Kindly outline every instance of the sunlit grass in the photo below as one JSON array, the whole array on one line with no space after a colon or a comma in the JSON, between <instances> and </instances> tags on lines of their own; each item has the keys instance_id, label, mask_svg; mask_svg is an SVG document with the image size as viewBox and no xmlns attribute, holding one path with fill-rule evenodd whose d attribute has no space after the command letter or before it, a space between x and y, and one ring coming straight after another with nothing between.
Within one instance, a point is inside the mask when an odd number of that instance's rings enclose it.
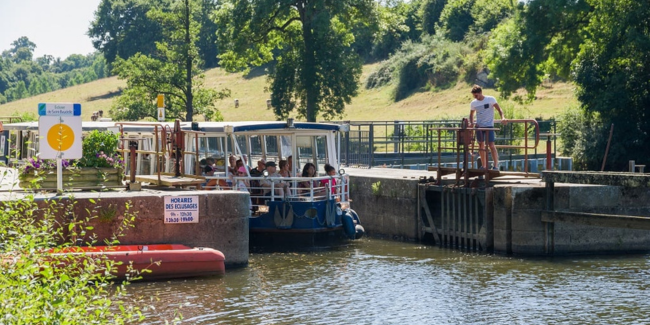
<instances>
[{"instance_id":1,"label":"sunlit grass","mask_svg":"<svg viewBox=\"0 0 650 325\"><path fill-rule=\"evenodd\" d=\"M375 65L365 65L358 94L346 108L343 120L370 120L374 121L389 120L422 120L456 118L468 115L471 98L469 91L471 86L462 82L446 90L422 90L414 92L406 99L396 102L392 100L393 85L368 90L363 87L366 76L376 68ZM273 112L267 108L266 101L271 95L264 90L268 87L266 75L257 72L255 77L246 78L240 73L227 73L221 69L217 68L206 71L205 86L219 90L226 88L231 89L231 97L218 101L217 106L227 121L253 120L275 120ZM76 102L82 104L82 118L89 121L93 112L103 110L106 114L117 96L110 96L126 86L126 82L115 77L111 77L5 104L0 106L0 115L4 116L29 112L37 113L37 104L41 102ZM518 116L551 118L558 115L569 107L576 107L578 103L575 97L572 84L564 83L556 83L547 88L539 88L536 100L526 105L501 99L494 89L485 89L484 94L495 95L502 106L514 109ZM239 99L239 108L235 108L234 99Z\"/></svg>"}]
</instances>

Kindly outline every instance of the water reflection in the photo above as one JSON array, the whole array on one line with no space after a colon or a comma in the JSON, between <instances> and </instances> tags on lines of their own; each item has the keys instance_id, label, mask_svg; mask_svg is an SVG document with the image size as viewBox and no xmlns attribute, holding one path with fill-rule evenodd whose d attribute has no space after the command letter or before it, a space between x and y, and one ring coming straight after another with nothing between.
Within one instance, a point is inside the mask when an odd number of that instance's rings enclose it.
<instances>
[{"instance_id":1,"label":"water reflection","mask_svg":"<svg viewBox=\"0 0 650 325\"><path fill-rule=\"evenodd\" d=\"M645 323L650 315L650 301L647 290L650 286L650 256L556 258L552 259L526 259L466 253L422 245L366 239L342 248L308 253L281 253L251 254L249 268L228 271L225 277L136 284L130 286L130 292L145 297L152 296L155 309L146 311L148 324L158 324L174 318L174 310L180 310L186 324L481 324L626 323Z\"/></svg>"}]
</instances>

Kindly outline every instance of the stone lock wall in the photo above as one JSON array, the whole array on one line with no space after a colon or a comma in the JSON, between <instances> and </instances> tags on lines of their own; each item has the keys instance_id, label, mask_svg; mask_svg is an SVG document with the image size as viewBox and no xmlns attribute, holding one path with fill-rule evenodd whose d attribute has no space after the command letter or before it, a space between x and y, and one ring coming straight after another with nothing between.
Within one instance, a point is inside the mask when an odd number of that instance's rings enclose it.
<instances>
[{"instance_id":1,"label":"stone lock wall","mask_svg":"<svg viewBox=\"0 0 650 325\"><path fill-rule=\"evenodd\" d=\"M542 255L551 252L555 255L589 253L587 254L625 252L650 250L650 231L645 230L603 227L556 222L550 227L541 220L541 212L546 209L546 190L544 186L518 185L494 186L494 247L497 252L527 255ZM645 188L630 189L614 186L600 186L565 184L555 183L554 209L566 211L629 215L650 216L650 192Z\"/></svg>"},{"instance_id":2,"label":"stone lock wall","mask_svg":"<svg viewBox=\"0 0 650 325\"><path fill-rule=\"evenodd\" d=\"M227 267L245 266L248 262L249 238L248 219L250 215L249 198L247 193L236 191L146 191L136 192L76 193L73 199L66 198L54 199L64 205L74 204L73 210L76 218L84 218L91 214L98 217L91 219L90 224L94 228L83 240L88 241L91 234L97 235L97 245L103 245L105 240L110 240L118 230L126 212L126 205L130 206L129 213L136 213L134 226L126 229L123 237L118 238L120 244L127 245L162 244L181 244L192 247L208 247L220 250L225 255ZM199 196L199 223L164 224L164 196ZM40 205L46 205L43 198L38 200ZM71 218L64 215L63 218Z\"/></svg>"},{"instance_id":3,"label":"stone lock wall","mask_svg":"<svg viewBox=\"0 0 650 325\"><path fill-rule=\"evenodd\" d=\"M359 214L362 225L370 236L386 237L403 240L421 240L423 223L418 218L417 184L419 180L408 178L362 177L352 175L350 179L350 196L353 201L350 206Z\"/></svg>"}]
</instances>

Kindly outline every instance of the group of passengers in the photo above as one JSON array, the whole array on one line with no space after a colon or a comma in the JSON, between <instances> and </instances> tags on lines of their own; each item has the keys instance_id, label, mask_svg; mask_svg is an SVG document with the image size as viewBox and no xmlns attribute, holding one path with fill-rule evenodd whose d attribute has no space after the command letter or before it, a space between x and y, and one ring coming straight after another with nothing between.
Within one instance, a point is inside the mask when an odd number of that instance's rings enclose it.
<instances>
[{"instance_id":1,"label":"group of passengers","mask_svg":"<svg viewBox=\"0 0 650 325\"><path fill-rule=\"evenodd\" d=\"M291 182L282 178L298 177L307 178L317 177L316 168L313 163L306 163L300 173L299 168L295 170L297 176L292 175L293 165L292 155L286 160L279 160L279 166L273 161L267 161L264 159L257 160L257 167L248 170L247 156L243 154L242 159L238 159L237 156L231 155L229 158L228 173L229 177L225 180L210 179L206 185L207 188L215 188L218 184L221 188L234 189L248 191L255 195L271 196L271 190L274 189L274 196L281 198L294 195L303 196L311 196L310 192L314 190L314 196L325 196L327 187L331 188L332 194L336 194L336 180L332 178L318 181L304 180L298 182L295 189L291 189ZM216 169L213 158L207 158L203 173L207 176L213 176ZM336 176L336 171L334 167L329 164L325 164L324 168L327 175L332 176ZM252 179L245 178L249 173ZM265 170L267 172L267 176L263 178Z\"/></svg>"}]
</instances>

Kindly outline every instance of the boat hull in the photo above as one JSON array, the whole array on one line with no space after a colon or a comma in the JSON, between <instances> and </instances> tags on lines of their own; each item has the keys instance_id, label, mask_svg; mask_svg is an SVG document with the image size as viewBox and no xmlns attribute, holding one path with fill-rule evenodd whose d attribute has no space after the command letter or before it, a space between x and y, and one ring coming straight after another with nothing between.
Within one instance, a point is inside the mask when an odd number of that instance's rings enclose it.
<instances>
[{"instance_id":1,"label":"boat hull","mask_svg":"<svg viewBox=\"0 0 650 325\"><path fill-rule=\"evenodd\" d=\"M249 219L250 239L251 246L256 250L290 247L297 249L337 245L348 241L343 231L342 213L335 200L313 202L291 201L275 201L267 202L268 212Z\"/></svg>"},{"instance_id":2,"label":"boat hull","mask_svg":"<svg viewBox=\"0 0 650 325\"><path fill-rule=\"evenodd\" d=\"M222 252L211 248L193 248L182 245L172 244L164 245L128 245L81 247L75 247L52 252L52 256L63 254L76 254L94 257L105 257L116 262L121 262L111 274L120 279L124 279L138 274L145 280L154 280L191 277L221 275L225 274L225 258ZM129 273L129 268L135 271Z\"/></svg>"}]
</instances>

